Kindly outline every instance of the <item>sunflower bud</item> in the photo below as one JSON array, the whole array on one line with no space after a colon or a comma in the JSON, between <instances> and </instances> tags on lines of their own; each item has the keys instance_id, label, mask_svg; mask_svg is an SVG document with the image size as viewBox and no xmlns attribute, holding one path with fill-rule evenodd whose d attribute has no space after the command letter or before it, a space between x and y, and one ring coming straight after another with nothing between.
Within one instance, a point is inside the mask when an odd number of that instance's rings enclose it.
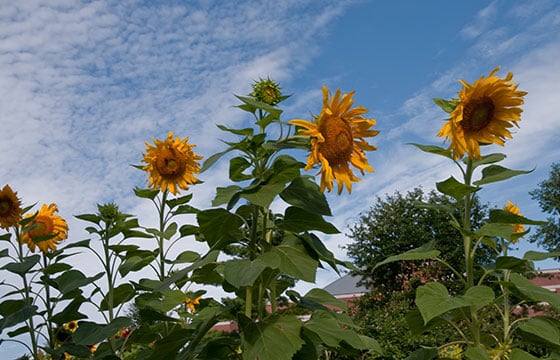
<instances>
[{"instance_id":1,"label":"sunflower bud","mask_svg":"<svg viewBox=\"0 0 560 360\"><path fill-rule=\"evenodd\" d=\"M257 81L252 85L253 91L248 95L259 101L271 105L275 105L279 103L282 99L281 89L279 85L275 82L269 78L265 79L261 79Z\"/></svg>"}]
</instances>

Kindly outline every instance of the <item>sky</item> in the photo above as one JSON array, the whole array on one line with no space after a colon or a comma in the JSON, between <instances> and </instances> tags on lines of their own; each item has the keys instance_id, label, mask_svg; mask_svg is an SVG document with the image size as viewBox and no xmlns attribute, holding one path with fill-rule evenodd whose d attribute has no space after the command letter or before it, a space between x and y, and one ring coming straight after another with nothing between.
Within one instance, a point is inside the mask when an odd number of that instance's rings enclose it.
<instances>
[{"instance_id":1,"label":"sky","mask_svg":"<svg viewBox=\"0 0 560 360\"><path fill-rule=\"evenodd\" d=\"M487 187L479 193L483 201L501 209L511 199L527 217L543 220L547 217L527 193L547 177L552 163L560 161L560 101L560 3L552 0L390 1L291 0L279 1L69 1L0 1L0 187L9 184L26 205L56 202L70 229L68 242L86 239L85 225L73 216L96 211L96 203L116 202L123 212L135 214L143 225L153 226L156 220L151 202L135 198L133 188L147 186L146 174L129 165L140 164L146 143L154 137L162 140L170 131L196 145L195 152L206 158L226 148L221 140L229 138L215 126L244 127L251 124L234 96L248 94L255 79L271 77L292 97L282 103L283 121L318 114L322 106L321 86L344 92L355 90L355 103L369 109L367 117L376 119L381 134L369 141L379 149L366 155L376 172L367 174L353 188L352 194L327 194L334 215L330 219L342 234L322 237L326 245L339 259L348 260L343 245L351 241L344 235L374 203L376 197L421 187L427 191L457 171L450 161L418 151L410 142L443 146L443 141L435 136L447 115L434 104L431 98L453 98L461 88L460 78L470 83L501 65L500 78L512 71L520 90L527 91L520 126L503 148L495 146L490 151L508 154L502 166L534 172ZM198 177L205 183L192 187L192 205L202 209L210 208L216 187L231 185L227 178L227 161L222 161ZM334 271L320 270L315 284L299 284L299 290L325 286L339 277ZM540 248L522 240L515 255ZM185 240L184 247L203 252L205 246L193 240ZM84 256L76 266L87 274L91 260ZM541 269L560 267L555 261L536 262ZM304 162L307 154L302 152L299 157ZM4 345L0 353L11 351Z\"/></svg>"}]
</instances>

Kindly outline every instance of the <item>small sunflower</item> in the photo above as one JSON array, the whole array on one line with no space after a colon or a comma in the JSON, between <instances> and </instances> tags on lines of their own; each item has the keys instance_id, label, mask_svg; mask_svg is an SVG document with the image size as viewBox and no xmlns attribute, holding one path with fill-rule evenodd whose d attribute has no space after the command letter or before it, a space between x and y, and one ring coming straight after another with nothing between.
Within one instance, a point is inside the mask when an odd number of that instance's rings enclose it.
<instances>
[{"instance_id":1,"label":"small sunflower","mask_svg":"<svg viewBox=\"0 0 560 360\"><path fill-rule=\"evenodd\" d=\"M464 352L461 344L450 344L438 349L438 357L440 358L451 359L463 359L463 354Z\"/></svg>"},{"instance_id":2,"label":"small sunflower","mask_svg":"<svg viewBox=\"0 0 560 360\"><path fill-rule=\"evenodd\" d=\"M516 215L523 216L523 214L519 213L519 207L515 204L511 203L508 199L506 206L502 209ZM513 224L514 229L513 234L517 234L525 232L525 228L523 224ZM518 238L514 238L511 243L513 243L517 242Z\"/></svg>"},{"instance_id":3,"label":"small sunflower","mask_svg":"<svg viewBox=\"0 0 560 360\"><path fill-rule=\"evenodd\" d=\"M195 312L195 305L199 305L199 302L202 297L203 296L199 296L193 299L187 296L185 300L186 305L187 307L191 312Z\"/></svg>"},{"instance_id":4,"label":"small sunflower","mask_svg":"<svg viewBox=\"0 0 560 360\"><path fill-rule=\"evenodd\" d=\"M361 116L369 111L360 105L352 108L354 91L341 96L340 88L336 91L335 95L329 99L330 94L327 87L323 85L323 107L319 116L315 118L315 122L298 119L291 120L290 123L300 127L299 134L311 136L311 151L308 157L305 170L310 170L316 163L321 165L320 173L322 174L320 187L322 192L326 188L331 192L335 179L338 184L338 195L342 192L344 185L351 194L352 182L361 181L354 174L349 165L351 164L363 174L365 170L373 173L373 169L368 163L364 151L370 151L378 149L370 144L363 138L376 136L380 131L369 129L377 123L374 119L367 119Z\"/></svg>"},{"instance_id":5,"label":"small sunflower","mask_svg":"<svg viewBox=\"0 0 560 360\"><path fill-rule=\"evenodd\" d=\"M451 117L443 126L437 135L451 142L449 148L453 153L454 159L459 159L466 153L473 159L480 159L480 144L490 144L494 143L503 146L506 138L513 138L508 128L518 126L517 122L521 120L521 107L524 103L523 97L527 92L517 90L518 85L511 81L513 75L510 71L504 80L494 75L500 68L496 67L487 77L481 77L471 85L463 80L459 81L464 85L460 92L457 107L450 113Z\"/></svg>"},{"instance_id":6,"label":"small sunflower","mask_svg":"<svg viewBox=\"0 0 560 360\"><path fill-rule=\"evenodd\" d=\"M281 89L279 84L269 78L265 79L261 79L253 84L253 91L248 95L259 101L271 105L275 105L282 101L282 96Z\"/></svg>"},{"instance_id":7,"label":"small sunflower","mask_svg":"<svg viewBox=\"0 0 560 360\"><path fill-rule=\"evenodd\" d=\"M147 148L142 161L148 164L141 169L149 173L149 187L163 191L169 191L175 195L179 192L179 188L187 190L189 185L195 184L198 180L193 174L200 173L200 164L196 161L202 159L202 156L197 155L191 150L196 146L188 144L188 138L181 139L178 137L173 139L173 132L170 131L167 138L163 141L153 139L155 146L146 143Z\"/></svg>"},{"instance_id":8,"label":"small sunflower","mask_svg":"<svg viewBox=\"0 0 560 360\"><path fill-rule=\"evenodd\" d=\"M64 329L72 333L73 333L77 330L78 326L78 322L75 320L74 320L67 323L63 324Z\"/></svg>"},{"instance_id":9,"label":"small sunflower","mask_svg":"<svg viewBox=\"0 0 560 360\"><path fill-rule=\"evenodd\" d=\"M23 211L21 207L21 201L17 198L17 193L12 190L9 185L5 185L3 189L0 192L0 227L6 229L7 229L18 224L21 219Z\"/></svg>"},{"instance_id":10,"label":"small sunflower","mask_svg":"<svg viewBox=\"0 0 560 360\"><path fill-rule=\"evenodd\" d=\"M67 238L68 228L67 222L61 217L54 214L58 209L56 204L51 204L49 205L43 204L41 208L34 218L23 230L21 236L21 242L26 243L31 251L34 252L37 245L43 253L47 253L50 250L55 251L58 244L59 243ZM33 216L34 215L30 215L25 218Z\"/></svg>"}]
</instances>

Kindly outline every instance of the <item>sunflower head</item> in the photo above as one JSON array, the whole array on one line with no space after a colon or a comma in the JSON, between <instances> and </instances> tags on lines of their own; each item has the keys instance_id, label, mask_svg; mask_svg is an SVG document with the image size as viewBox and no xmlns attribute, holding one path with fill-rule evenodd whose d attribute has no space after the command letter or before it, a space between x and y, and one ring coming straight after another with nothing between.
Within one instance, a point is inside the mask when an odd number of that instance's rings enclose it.
<instances>
[{"instance_id":1,"label":"sunflower head","mask_svg":"<svg viewBox=\"0 0 560 360\"><path fill-rule=\"evenodd\" d=\"M22 230L21 238L21 242L27 244L29 248L32 252L35 252L36 245L43 253L47 253L50 250L55 251L58 244L67 238L68 232L68 226L66 221L61 217L55 214L58 210L57 205L53 204L47 205L43 204L41 208L36 215L30 215L25 218L34 217Z\"/></svg>"},{"instance_id":2,"label":"sunflower head","mask_svg":"<svg viewBox=\"0 0 560 360\"><path fill-rule=\"evenodd\" d=\"M75 320L74 320L67 323L63 324L64 329L71 333L73 333L77 330L78 326L78 322Z\"/></svg>"},{"instance_id":3,"label":"sunflower head","mask_svg":"<svg viewBox=\"0 0 560 360\"><path fill-rule=\"evenodd\" d=\"M517 126L521 118L522 106L526 92L517 90L518 86L512 80L513 75L510 71L505 78L499 78L494 74L499 70L499 66L491 72L488 77L482 77L475 81L472 85L463 80L459 80L463 86L458 95L457 105L451 115L436 136L443 137L450 142L449 150L452 150L454 159L459 159L466 153L471 159L480 159L480 144L497 144L503 146L506 138L512 138L510 127Z\"/></svg>"},{"instance_id":4,"label":"sunflower head","mask_svg":"<svg viewBox=\"0 0 560 360\"><path fill-rule=\"evenodd\" d=\"M260 79L252 85L253 91L248 95L258 101L271 105L275 105L282 101L282 95L280 86L274 81L269 78L265 79Z\"/></svg>"},{"instance_id":5,"label":"sunflower head","mask_svg":"<svg viewBox=\"0 0 560 360\"><path fill-rule=\"evenodd\" d=\"M3 189L0 190L0 227L6 229L10 228L12 226L16 226L19 222L21 220L23 211L21 207L21 201L17 198L17 193L12 190L9 185L5 185Z\"/></svg>"},{"instance_id":6,"label":"sunflower head","mask_svg":"<svg viewBox=\"0 0 560 360\"><path fill-rule=\"evenodd\" d=\"M203 158L195 153L191 150L196 146L188 144L188 138L181 139L173 137L173 133L170 131L167 138L162 141L153 138L154 145L146 143L147 148L142 161L147 164L142 169L149 173L149 187L163 191L169 191L174 194L178 193L180 189L187 190L189 185L195 184L198 180L194 175L200 172L200 164L197 162Z\"/></svg>"},{"instance_id":7,"label":"sunflower head","mask_svg":"<svg viewBox=\"0 0 560 360\"><path fill-rule=\"evenodd\" d=\"M524 215L519 212L519 207L515 204L511 203L508 199L506 206L502 209L504 210L511 213L517 215L522 216ZM525 228L523 224L513 224L514 230L513 229L513 234L519 234L525 232ZM513 238L512 243L518 242L518 238Z\"/></svg>"},{"instance_id":8,"label":"sunflower head","mask_svg":"<svg viewBox=\"0 0 560 360\"><path fill-rule=\"evenodd\" d=\"M373 173L373 169L368 163L365 152L378 149L370 144L363 138L376 136L380 131L369 129L377 123L374 119L367 119L362 116L369 111L361 106L352 107L354 103L353 96L353 91L342 96L339 88L334 95L330 94L327 87L323 86L323 107L319 116L314 118L314 122L297 119L289 122L299 127L299 134L311 136L311 151L307 160L306 170L310 169L317 164L321 165L321 191L327 190L331 192L335 180L338 184L338 193L340 194L344 186L351 192L353 182L361 181L354 174L350 166L351 164L363 174L364 170Z\"/></svg>"},{"instance_id":9,"label":"sunflower head","mask_svg":"<svg viewBox=\"0 0 560 360\"><path fill-rule=\"evenodd\" d=\"M199 305L199 302L202 297L203 296L199 296L193 299L188 296L185 299L185 303L187 307L191 312L195 312L195 305Z\"/></svg>"}]
</instances>

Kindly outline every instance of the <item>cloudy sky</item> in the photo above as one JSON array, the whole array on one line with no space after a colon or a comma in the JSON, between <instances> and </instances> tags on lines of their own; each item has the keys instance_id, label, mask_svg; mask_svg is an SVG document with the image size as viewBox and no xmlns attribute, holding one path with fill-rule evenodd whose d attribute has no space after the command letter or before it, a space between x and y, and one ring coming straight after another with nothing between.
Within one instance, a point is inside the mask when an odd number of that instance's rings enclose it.
<instances>
[{"instance_id":1,"label":"cloudy sky","mask_svg":"<svg viewBox=\"0 0 560 360\"><path fill-rule=\"evenodd\" d=\"M269 77L277 81L291 98L284 102L284 121L320 113L322 85L345 92L356 90L356 103L369 109L381 133L372 141L379 149L367 155L375 171L353 186L353 194L328 194L334 215L331 219L343 233L373 204L375 197L420 186L427 190L456 171L450 162L423 153L406 143L443 144L435 135L447 115L433 104L432 97L453 98L461 87L458 78L471 82L501 65L500 77L512 71L520 89L528 92L520 128L501 151L509 155L503 166L536 170L531 174L483 190L482 199L500 208L508 199L518 203L525 216L546 219L527 193L547 177L552 163L560 160L560 101L560 4L554 0L514 1L365 1L297 0L275 1L71 1L0 1L0 185L9 184L26 204L55 202L70 225L70 242L86 237L82 223L72 216L96 211L96 203L116 202L124 212L136 214L143 224L151 225L154 218L152 205L133 196L133 187L146 187L146 175L129 164L140 164L147 140L166 137L169 130L197 145L195 151L206 158L226 147L218 140L228 137L215 126L247 127L249 119L238 109L235 94L249 94L254 79ZM217 186L228 186L226 165L224 161L199 177L204 183L193 188L193 206L209 208ZM327 246L341 258L347 257L341 246L349 240L343 235L323 238ZM320 288L336 279L336 273L321 271L316 282ZM540 262L540 268L559 267L553 262ZM536 247L522 242L520 253ZM194 240L191 248L204 251Z\"/></svg>"}]
</instances>

